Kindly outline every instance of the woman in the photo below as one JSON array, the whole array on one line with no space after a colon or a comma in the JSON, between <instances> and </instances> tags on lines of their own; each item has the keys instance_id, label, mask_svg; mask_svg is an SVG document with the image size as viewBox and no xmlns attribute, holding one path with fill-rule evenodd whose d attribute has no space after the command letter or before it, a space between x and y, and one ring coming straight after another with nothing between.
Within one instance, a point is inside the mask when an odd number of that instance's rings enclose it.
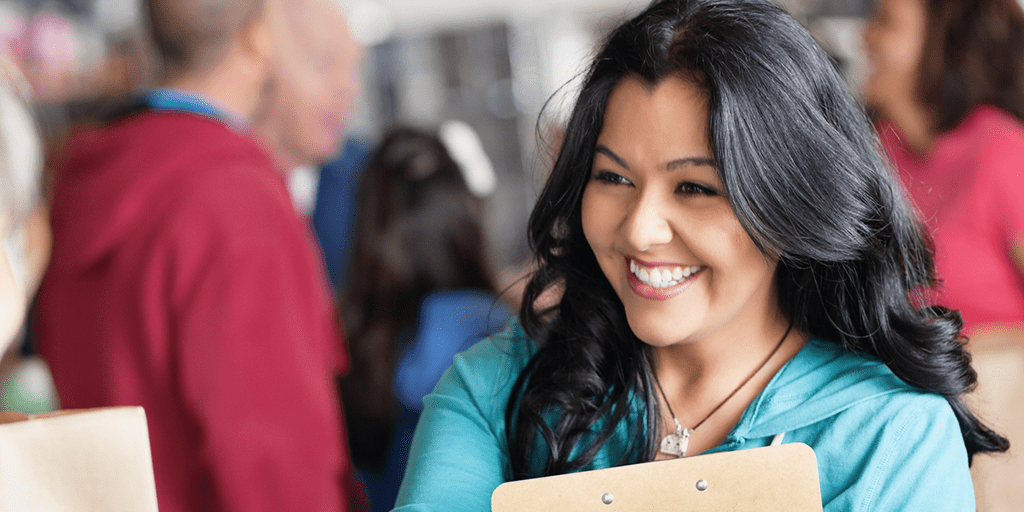
<instances>
[{"instance_id":1,"label":"woman","mask_svg":"<svg viewBox=\"0 0 1024 512\"><path fill-rule=\"evenodd\" d=\"M456 353L503 327L511 313L497 301L490 266L484 250L483 200L471 193L465 178L466 168L455 161L439 137L413 128L395 128L386 133L364 172L352 267L359 270L351 275L341 306L352 359L352 368L341 385L349 429L353 460L363 476L374 512L392 509L406 464L411 437L425 397L432 390Z\"/></svg>"},{"instance_id":2,"label":"woman","mask_svg":"<svg viewBox=\"0 0 1024 512\"><path fill-rule=\"evenodd\" d=\"M28 306L35 293L49 257L50 249L50 235L46 208L41 199L42 147L32 115L18 86L28 87L13 65L8 65L4 55L0 55L0 239L2 246L0 253L0 360L6 354L9 347L14 342L25 319Z\"/></svg>"},{"instance_id":3,"label":"woman","mask_svg":"<svg viewBox=\"0 0 1024 512\"><path fill-rule=\"evenodd\" d=\"M51 241L47 209L41 194L43 160L42 144L27 99L28 85L18 70L0 53L0 385L0 404L3 408L25 412L44 412L52 408L47 393L26 393L23 388L26 382L41 383L38 387L48 392L49 372L37 358L24 358L19 349L24 340L22 327L50 255ZM8 420L25 418L21 414L1 413Z\"/></svg>"},{"instance_id":4,"label":"woman","mask_svg":"<svg viewBox=\"0 0 1024 512\"><path fill-rule=\"evenodd\" d=\"M768 0L662 0L614 30L595 58L568 125L562 149L530 219L530 241L538 262L515 327L461 354L425 404L399 500L400 510L487 510L491 491L504 481L674 457L766 446L774 440L806 443L816 451L824 510L975 510L968 463L975 453L1006 450L1006 440L983 425L960 400L976 379L960 338L958 313L939 307L920 307L920 289L934 283L933 265L927 239L878 153L869 122L849 96L829 60L799 24ZM530 307L544 289L562 284L562 302L547 311Z\"/></svg>"},{"instance_id":5,"label":"woman","mask_svg":"<svg viewBox=\"0 0 1024 512\"><path fill-rule=\"evenodd\" d=\"M879 0L863 34L872 68L864 89L865 101L879 114L882 141L916 207L934 235L936 269L943 285L936 292L936 302L960 310L974 347L1001 336L1024 339L1024 200L1024 124L1024 13L1016 0Z\"/></svg>"},{"instance_id":6,"label":"woman","mask_svg":"<svg viewBox=\"0 0 1024 512\"><path fill-rule=\"evenodd\" d=\"M882 141L916 207L934 235L936 269L942 285L932 290L934 302L961 310L980 382L975 398L983 415L1002 426L1013 443L1024 439L1024 416L1019 405L1024 398L1024 200L1024 59L1024 12L1016 0L879 0L863 34L873 70L865 83L864 98L877 113ZM1024 457L1012 449L1010 457L986 457L973 467L980 511L1016 510L1024 497Z\"/></svg>"}]
</instances>

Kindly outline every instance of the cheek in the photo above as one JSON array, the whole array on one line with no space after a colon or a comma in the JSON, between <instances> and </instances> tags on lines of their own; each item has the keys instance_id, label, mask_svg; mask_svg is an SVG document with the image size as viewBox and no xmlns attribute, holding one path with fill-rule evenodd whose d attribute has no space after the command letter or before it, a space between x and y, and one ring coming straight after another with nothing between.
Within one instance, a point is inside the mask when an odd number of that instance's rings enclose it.
<instances>
[{"instance_id":1,"label":"cheek","mask_svg":"<svg viewBox=\"0 0 1024 512\"><path fill-rule=\"evenodd\" d=\"M765 257L757 248L750 237L735 218L716 221L708 221L696 222L703 228L694 232L694 239L699 240L700 254L696 254L715 270L720 284L732 287L763 280L763 276L767 273L769 264Z\"/></svg>"},{"instance_id":2,"label":"cheek","mask_svg":"<svg viewBox=\"0 0 1024 512\"><path fill-rule=\"evenodd\" d=\"M34 294L42 278L48 264L52 250L52 235L49 218L49 210L41 204L35 210L29 219L27 257L29 268L28 282L29 294Z\"/></svg>"},{"instance_id":3,"label":"cheek","mask_svg":"<svg viewBox=\"0 0 1024 512\"><path fill-rule=\"evenodd\" d=\"M614 212L617 208L614 200L610 200L607 195L599 193L588 187L584 194L581 207L581 218L584 236L605 276L611 280L618 262L618 255L613 251L615 232Z\"/></svg>"},{"instance_id":4,"label":"cheek","mask_svg":"<svg viewBox=\"0 0 1024 512\"><path fill-rule=\"evenodd\" d=\"M588 186L584 191L581 206L581 219L584 236L595 253L599 252L600 241L602 237L601 231L603 226L600 221L600 217L597 213L599 210L598 205L601 201L591 187Z\"/></svg>"},{"instance_id":5,"label":"cheek","mask_svg":"<svg viewBox=\"0 0 1024 512\"><path fill-rule=\"evenodd\" d=\"M773 280L775 263L758 250L750 236L737 223L737 228L732 237L732 265L741 283L740 285L751 293L758 294L757 290L764 289Z\"/></svg>"},{"instance_id":6,"label":"cheek","mask_svg":"<svg viewBox=\"0 0 1024 512\"><path fill-rule=\"evenodd\" d=\"M738 220L733 219L727 229L730 242L731 252L737 263L756 269L764 266L765 262L765 258L759 250L750 236L739 222Z\"/></svg>"},{"instance_id":7,"label":"cheek","mask_svg":"<svg viewBox=\"0 0 1024 512\"><path fill-rule=\"evenodd\" d=\"M11 267L4 253L0 250L0 357L4 353L18 331L24 319L27 307L27 301L25 291L16 281L11 271Z\"/></svg>"},{"instance_id":8,"label":"cheek","mask_svg":"<svg viewBox=\"0 0 1024 512\"><path fill-rule=\"evenodd\" d=\"M922 58L926 35L924 13L914 9L916 5L907 4L901 7L900 12L892 23L880 31L879 41L875 48L875 54L876 64L890 73L893 78L901 78L905 79L916 76Z\"/></svg>"},{"instance_id":9,"label":"cheek","mask_svg":"<svg viewBox=\"0 0 1024 512\"><path fill-rule=\"evenodd\" d=\"M301 111L297 111L296 120L296 133L300 138L299 142L306 146L318 146L323 144L323 140L327 137L325 125L322 114L322 110L314 107L312 104L306 104L302 106Z\"/></svg>"},{"instance_id":10,"label":"cheek","mask_svg":"<svg viewBox=\"0 0 1024 512\"><path fill-rule=\"evenodd\" d=\"M894 75L894 78L901 77L908 80L916 77L918 69L920 65L921 57L922 43L910 37L904 37L903 39L892 43L885 52L885 63L890 72Z\"/></svg>"}]
</instances>

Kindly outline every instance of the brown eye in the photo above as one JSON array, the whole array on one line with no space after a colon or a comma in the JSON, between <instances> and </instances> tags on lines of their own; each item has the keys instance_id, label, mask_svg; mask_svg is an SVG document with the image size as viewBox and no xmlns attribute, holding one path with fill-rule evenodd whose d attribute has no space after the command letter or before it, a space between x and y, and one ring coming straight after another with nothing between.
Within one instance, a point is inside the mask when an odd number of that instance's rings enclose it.
<instances>
[{"instance_id":1,"label":"brown eye","mask_svg":"<svg viewBox=\"0 0 1024 512\"><path fill-rule=\"evenodd\" d=\"M593 179L597 181L601 181L609 184L620 185L631 185L630 181L621 175L610 171L599 171L594 174Z\"/></svg>"},{"instance_id":2,"label":"brown eye","mask_svg":"<svg viewBox=\"0 0 1024 512\"><path fill-rule=\"evenodd\" d=\"M676 192L681 194L715 196L719 195L717 191L711 188L696 183L688 182L683 182L677 187Z\"/></svg>"}]
</instances>

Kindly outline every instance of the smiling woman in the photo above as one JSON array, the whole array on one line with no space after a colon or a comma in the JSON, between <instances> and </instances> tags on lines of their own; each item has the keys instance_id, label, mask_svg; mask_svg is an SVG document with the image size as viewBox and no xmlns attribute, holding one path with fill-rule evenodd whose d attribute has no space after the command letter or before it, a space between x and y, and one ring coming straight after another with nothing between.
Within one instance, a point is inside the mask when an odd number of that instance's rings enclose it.
<instances>
[{"instance_id":1,"label":"smiling woman","mask_svg":"<svg viewBox=\"0 0 1024 512\"><path fill-rule=\"evenodd\" d=\"M824 510L975 510L968 464L975 453L1006 451L1007 441L983 425L961 400L977 379L960 337L959 313L924 303L920 290L934 284L934 266L927 238L878 152L871 126L822 51L798 23L768 0L662 0L615 28L595 58L565 132L564 143L530 219L529 233L538 268L527 286L518 324L461 354L425 404L398 504L412 510L488 510L491 491L506 481L676 457L765 446L781 440L806 443L816 451ZM545 309L537 299L554 286L563 289L561 302Z\"/></svg>"},{"instance_id":2,"label":"smiling woman","mask_svg":"<svg viewBox=\"0 0 1024 512\"><path fill-rule=\"evenodd\" d=\"M672 75L650 89L631 77L623 80L609 96L602 130L599 134L591 182L586 185L581 204L582 230L602 271L621 301L630 331L651 348L659 380L665 382L680 409L682 418L668 417L668 427L679 420L692 427L742 380L741 369L749 373L775 346L789 324L779 308L773 277L778 258L761 254L733 211L715 164L707 131L707 94L689 79ZM722 411L689 440L689 450L698 454L719 444L757 390L753 385L737 400L730 393ZM723 356L731 361L716 377L703 371L695 374L692 368L713 368ZM803 342L794 335L790 357Z\"/></svg>"}]
</instances>

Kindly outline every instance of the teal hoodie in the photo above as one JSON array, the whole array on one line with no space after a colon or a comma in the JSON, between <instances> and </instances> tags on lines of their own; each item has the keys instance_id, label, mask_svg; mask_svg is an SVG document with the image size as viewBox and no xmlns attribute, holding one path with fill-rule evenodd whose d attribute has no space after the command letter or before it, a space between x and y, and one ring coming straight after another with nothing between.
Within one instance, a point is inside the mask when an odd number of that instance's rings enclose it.
<instances>
[{"instance_id":1,"label":"teal hoodie","mask_svg":"<svg viewBox=\"0 0 1024 512\"><path fill-rule=\"evenodd\" d=\"M803 442L815 450L825 512L854 511L975 511L975 502L965 446L953 411L944 398L902 382L879 360L845 351L838 344L812 338L774 377L748 407L723 443L708 453L766 446L780 433L784 443ZM505 432L504 413L512 385L537 347L513 320L504 333L484 340L457 357L433 393L424 399L425 408L414 436L410 460L396 506L399 511L483 512L490 509L490 495L497 486L511 479ZM587 469L615 466L631 442L645 434L639 411L630 420L621 423Z\"/></svg>"}]
</instances>

